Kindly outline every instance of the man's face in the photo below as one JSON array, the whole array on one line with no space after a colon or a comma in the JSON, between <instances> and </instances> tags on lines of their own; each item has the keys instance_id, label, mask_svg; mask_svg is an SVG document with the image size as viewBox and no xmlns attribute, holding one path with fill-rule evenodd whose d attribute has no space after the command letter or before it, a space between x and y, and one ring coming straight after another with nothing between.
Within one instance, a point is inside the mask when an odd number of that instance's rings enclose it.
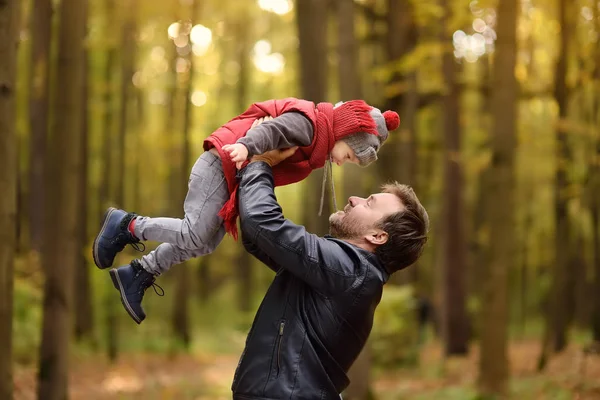
<instances>
[{"instance_id":1,"label":"man's face","mask_svg":"<svg viewBox=\"0 0 600 400\"><path fill-rule=\"evenodd\" d=\"M389 193L378 193L365 198L351 196L348 200L348 204L345 206L343 211L339 211L331 215L329 219L330 225L330 234L335 237L341 239L357 239L364 238L376 231L375 224L384 217L393 213L402 211L405 207L396 195Z\"/></svg>"}]
</instances>

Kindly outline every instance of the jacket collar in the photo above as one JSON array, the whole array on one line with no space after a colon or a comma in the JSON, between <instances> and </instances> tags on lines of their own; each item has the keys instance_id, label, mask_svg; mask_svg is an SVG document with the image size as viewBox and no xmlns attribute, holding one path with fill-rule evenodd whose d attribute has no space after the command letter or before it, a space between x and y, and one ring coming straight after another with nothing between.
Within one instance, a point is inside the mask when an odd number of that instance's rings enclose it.
<instances>
[{"instance_id":1,"label":"jacket collar","mask_svg":"<svg viewBox=\"0 0 600 400\"><path fill-rule=\"evenodd\" d=\"M387 282L390 276L390 274L384 266L379 260L375 254L361 248L353 244L328 234L323 236L325 239L332 240L345 243L347 245L351 246L359 251L362 256L371 264L379 270L382 274L384 282Z\"/></svg>"}]
</instances>

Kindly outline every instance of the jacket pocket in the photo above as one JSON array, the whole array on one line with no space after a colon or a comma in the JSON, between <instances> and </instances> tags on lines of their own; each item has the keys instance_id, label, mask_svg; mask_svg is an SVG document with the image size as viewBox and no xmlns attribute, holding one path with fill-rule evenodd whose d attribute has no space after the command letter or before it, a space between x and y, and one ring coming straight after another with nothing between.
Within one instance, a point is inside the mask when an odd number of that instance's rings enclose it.
<instances>
[{"instance_id":1,"label":"jacket pocket","mask_svg":"<svg viewBox=\"0 0 600 400\"><path fill-rule=\"evenodd\" d=\"M278 353L276 354L277 360L276 377L278 377L279 376L281 359L281 348L285 325L285 320L281 320L279 326L279 328L276 351Z\"/></svg>"},{"instance_id":2,"label":"jacket pocket","mask_svg":"<svg viewBox=\"0 0 600 400\"><path fill-rule=\"evenodd\" d=\"M270 380L273 375L276 379L279 376L281 364L281 352L282 342L285 326L285 320L283 319L279 321L277 333L275 341L275 345L273 349L272 357L270 365L269 374L267 381Z\"/></svg>"}]
</instances>

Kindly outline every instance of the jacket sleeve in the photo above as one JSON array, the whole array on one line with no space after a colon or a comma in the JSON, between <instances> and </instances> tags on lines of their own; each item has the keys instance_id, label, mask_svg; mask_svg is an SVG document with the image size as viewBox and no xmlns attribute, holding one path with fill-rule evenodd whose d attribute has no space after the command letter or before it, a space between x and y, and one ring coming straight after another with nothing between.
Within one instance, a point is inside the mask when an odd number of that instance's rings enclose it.
<instances>
[{"instance_id":1,"label":"jacket sleeve","mask_svg":"<svg viewBox=\"0 0 600 400\"><path fill-rule=\"evenodd\" d=\"M246 251L268 267L276 273L281 269L273 260L257 247L257 245L250 240L242 233L242 243Z\"/></svg>"},{"instance_id":2,"label":"jacket sleeve","mask_svg":"<svg viewBox=\"0 0 600 400\"><path fill-rule=\"evenodd\" d=\"M339 293L349 288L355 280L355 260L335 242L307 232L303 226L295 224L285 218L274 194L274 183L271 166L263 162L253 162L239 172L240 182L238 190L239 207L242 235L259 250L262 258L269 260L271 269L277 270L274 266L285 269L325 295Z\"/></svg>"},{"instance_id":3,"label":"jacket sleeve","mask_svg":"<svg viewBox=\"0 0 600 400\"><path fill-rule=\"evenodd\" d=\"M244 137L237 140L237 143L244 144L247 148L250 156L260 154L270 150L287 148L297 146L307 146L311 144L313 137L313 129L312 122L302 114L298 112L287 112L269 121L267 121L249 130Z\"/></svg>"}]
</instances>

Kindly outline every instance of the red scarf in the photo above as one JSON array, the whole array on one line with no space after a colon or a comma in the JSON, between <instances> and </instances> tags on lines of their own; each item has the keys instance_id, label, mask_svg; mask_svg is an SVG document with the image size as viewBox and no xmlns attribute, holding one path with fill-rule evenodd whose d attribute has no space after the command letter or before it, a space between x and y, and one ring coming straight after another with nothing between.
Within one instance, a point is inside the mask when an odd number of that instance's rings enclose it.
<instances>
[{"instance_id":1,"label":"red scarf","mask_svg":"<svg viewBox=\"0 0 600 400\"><path fill-rule=\"evenodd\" d=\"M320 103L315 107L314 103L293 98L289 98L281 100L272 100L253 104L243 113L212 133L204 142L204 149L216 148L221 158L225 176L231 196L220 211L219 215L223 220L227 232L237 239L237 231L236 220L238 215L237 194L238 183L235 177L237 171L234 163L230 160L229 155L222 150L222 146L235 143L238 139L244 136L256 119L266 116L276 117L284 113L293 111L300 112L312 122L314 131L313 140L309 146L299 148L292 156L273 168L273 173L275 186L281 186L298 182L306 178L312 170L323 167L336 141L353 133L364 132L377 135L376 125L369 113L373 107L361 100L349 101L334 109L333 105L329 103Z\"/></svg>"}]
</instances>

